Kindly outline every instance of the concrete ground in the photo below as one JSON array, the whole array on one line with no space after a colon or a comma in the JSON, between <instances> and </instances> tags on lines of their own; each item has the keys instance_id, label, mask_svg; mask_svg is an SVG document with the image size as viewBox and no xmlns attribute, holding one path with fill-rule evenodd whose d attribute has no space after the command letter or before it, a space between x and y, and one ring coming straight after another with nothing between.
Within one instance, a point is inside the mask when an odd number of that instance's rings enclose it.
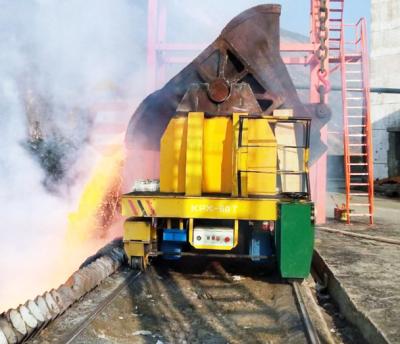
<instances>
[{"instance_id":1,"label":"concrete ground","mask_svg":"<svg viewBox=\"0 0 400 344\"><path fill-rule=\"evenodd\" d=\"M347 319L361 330L366 341L370 343L400 343L400 246L386 243L341 235L322 231L322 229L316 231L316 261L317 269L323 269L328 277L328 288L330 293ZM377 198L375 202L375 226L368 226L366 220L349 226L344 224L335 222L331 219L327 224L320 227L326 227L373 236L377 236L400 240L400 201L395 199ZM331 193L326 206L333 211L334 205L333 199L340 204L345 200L342 193Z\"/></svg>"}]
</instances>

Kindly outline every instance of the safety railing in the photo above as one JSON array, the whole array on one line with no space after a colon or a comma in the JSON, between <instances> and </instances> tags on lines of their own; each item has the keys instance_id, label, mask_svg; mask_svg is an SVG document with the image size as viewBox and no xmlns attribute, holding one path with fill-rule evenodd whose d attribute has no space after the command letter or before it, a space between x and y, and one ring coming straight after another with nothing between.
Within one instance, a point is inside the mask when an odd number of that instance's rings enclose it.
<instances>
[{"instance_id":1,"label":"safety railing","mask_svg":"<svg viewBox=\"0 0 400 344\"><path fill-rule=\"evenodd\" d=\"M311 196L311 192L309 176L309 157L310 139L311 119L305 118L280 117L256 115L248 115L244 116L239 116L238 127L238 143L237 150L245 148L277 148L276 159L279 166L279 151L283 152L283 151L293 149L297 150L299 162L302 158L302 168L297 170L277 169L273 171L263 170L237 169L238 191L239 198L241 196L243 188L242 183L242 174L264 174L268 175L275 174L278 182L280 176L282 181L282 176L289 175L295 175L302 176L302 185L301 189L305 191L287 192L281 189L273 196L283 196L293 198L303 198L310 200ZM296 124L301 125L302 132L299 132L298 128L293 127L293 133L295 136L296 143L301 140L301 144L280 144L276 143L272 144L243 144L243 132L245 129L244 122L247 120L258 120L261 119L266 120L273 130L275 124ZM302 150L302 154L298 153Z\"/></svg>"}]
</instances>

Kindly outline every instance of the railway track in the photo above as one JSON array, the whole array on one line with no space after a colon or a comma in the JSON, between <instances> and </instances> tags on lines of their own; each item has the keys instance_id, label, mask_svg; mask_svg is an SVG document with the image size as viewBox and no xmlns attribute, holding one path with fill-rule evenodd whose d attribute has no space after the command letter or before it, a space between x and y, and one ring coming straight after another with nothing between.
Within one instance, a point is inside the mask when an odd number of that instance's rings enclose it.
<instances>
[{"instance_id":1,"label":"railway track","mask_svg":"<svg viewBox=\"0 0 400 344\"><path fill-rule=\"evenodd\" d=\"M120 294L122 290L135 280L141 275L141 271L137 272L133 271L124 281L120 283L118 287L96 307L92 313L76 328L64 339L64 343L67 344L73 343L73 342L91 323L100 312L105 308Z\"/></svg>"},{"instance_id":2,"label":"railway track","mask_svg":"<svg viewBox=\"0 0 400 344\"><path fill-rule=\"evenodd\" d=\"M124 279L120 278L111 291L76 325L61 332L56 341L63 343L126 343L130 342L163 343L241 343L245 342L304 343L320 343L318 336L300 291L301 287L297 281L286 283L276 277L260 274L260 270L255 269L256 276L242 267L239 275L235 275L237 266L222 265L218 262L204 263L199 265L193 260L189 260L190 269L177 262L170 270L162 261L145 273L131 271ZM51 327L47 334L37 340L54 341ZM58 321L69 321L62 318Z\"/></svg>"},{"instance_id":3,"label":"railway track","mask_svg":"<svg viewBox=\"0 0 400 344\"><path fill-rule=\"evenodd\" d=\"M300 287L298 283L299 282L294 281L292 282L291 282L299 309L304 325L306 334L309 342L311 344L320 344L320 340L319 339L318 334L312 321L307 310L307 308L304 301L300 291Z\"/></svg>"}]
</instances>

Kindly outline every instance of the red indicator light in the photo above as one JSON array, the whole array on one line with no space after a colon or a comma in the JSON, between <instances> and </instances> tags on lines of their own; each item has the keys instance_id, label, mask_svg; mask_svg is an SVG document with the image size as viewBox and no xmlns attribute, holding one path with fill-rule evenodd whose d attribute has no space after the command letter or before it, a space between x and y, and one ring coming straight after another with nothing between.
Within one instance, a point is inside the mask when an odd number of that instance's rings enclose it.
<instances>
[{"instance_id":1,"label":"red indicator light","mask_svg":"<svg viewBox=\"0 0 400 344\"><path fill-rule=\"evenodd\" d=\"M230 242L230 237L225 237L224 241L227 243Z\"/></svg>"}]
</instances>

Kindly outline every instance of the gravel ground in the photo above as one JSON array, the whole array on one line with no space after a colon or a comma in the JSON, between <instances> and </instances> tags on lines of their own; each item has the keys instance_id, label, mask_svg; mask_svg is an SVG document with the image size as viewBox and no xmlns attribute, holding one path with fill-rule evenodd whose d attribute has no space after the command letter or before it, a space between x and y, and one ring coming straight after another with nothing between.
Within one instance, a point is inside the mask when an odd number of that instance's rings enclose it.
<instances>
[{"instance_id":1,"label":"gravel ground","mask_svg":"<svg viewBox=\"0 0 400 344\"><path fill-rule=\"evenodd\" d=\"M128 287L124 289L116 299L102 311L85 331L73 343L256 343L306 343L302 322L296 307L291 286L280 280L268 266L257 266L243 262L221 262L199 259L187 258L177 262L165 262L160 260ZM110 278L93 292L89 294L78 304L70 309L32 342L39 343L52 343L65 341L66 336L96 307L96 300L103 298L125 278L127 271L123 271Z\"/></svg>"},{"instance_id":2,"label":"gravel ground","mask_svg":"<svg viewBox=\"0 0 400 344\"><path fill-rule=\"evenodd\" d=\"M248 261L221 260L217 261L188 257L178 261L168 261L158 260L115 298L72 343L152 343L156 344L195 343L307 343L302 322L295 302L292 287L280 279L272 266L255 264ZM98 288L88 294L52 323L30 343L65 343L70 334L89 316L98 305L103 300L128 277L131 271L125 268L106 279ZM311 316L319 332L325 328L326 337L321 331L322 343L354 343L360 335L340 319L341 324L337 327L338 312L327 312L325 308L313 307L308 300L307 305ZM305 285L311 286L310 290L315 290L310 278ZM329 332L335 333L334 341L329 339ZM322 313L322 323L318 319L317 312ZM327 304L326 297L322 303Z\"/></svg>"}]
</instances>

